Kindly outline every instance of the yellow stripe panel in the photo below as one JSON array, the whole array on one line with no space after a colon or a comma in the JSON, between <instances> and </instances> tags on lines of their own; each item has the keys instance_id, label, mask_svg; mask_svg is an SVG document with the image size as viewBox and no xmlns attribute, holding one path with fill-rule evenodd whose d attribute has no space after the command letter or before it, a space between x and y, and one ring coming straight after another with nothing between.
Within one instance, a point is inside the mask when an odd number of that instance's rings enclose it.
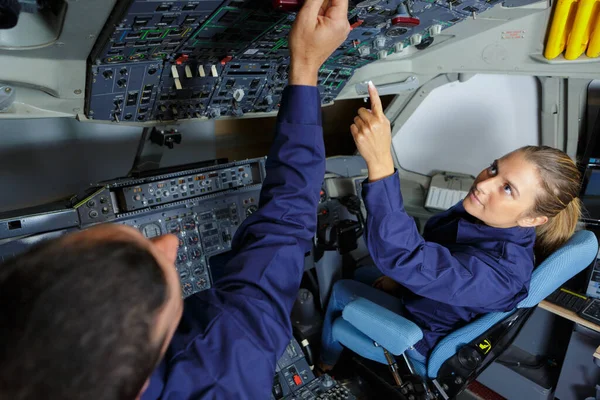
<instances>
[{"instance_id":1,"label":"yellow stripe panel","mask_svg":"<svg viewBox=\"0 0 600 400\"><path fill-rule=\"evenodd\" d=\"M557 1L544 55L548 59L553 59L557 57L566 49L565 58L569 60L574 60L578 58L585 52L588 57L596 57L600 56L600 0L559 0Z\"/></svg>"}]
</instances>

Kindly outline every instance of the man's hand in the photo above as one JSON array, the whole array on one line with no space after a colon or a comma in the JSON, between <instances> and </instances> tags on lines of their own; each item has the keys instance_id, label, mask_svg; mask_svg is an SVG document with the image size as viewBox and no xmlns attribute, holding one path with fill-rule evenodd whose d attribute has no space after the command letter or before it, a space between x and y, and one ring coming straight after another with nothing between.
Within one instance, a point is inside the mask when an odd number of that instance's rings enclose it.
<instances>
[{"instance_id":1,"label":"man's hand","mask_svg":"<svg viewBox=\"0 0 600 400\"><path fill-rule=\"evenodd\" d=\"M290 34L289 43L291 58L291 67L289 83L293 85L301 85L316 86L318 73L321 66L334 51L344 42L350 31L350 26L348 20L348 0L306 0L297 16Z\"/></svg>"},{"instance_id":2,"label":"man's hand","mask_svg":"<svg viewBox=\"0 0 600 400\"><path fill-rule=\"evenodd\" d=\"M358 150L367 163L369 175L369 181L373 182L394 174L394 165L391 153L391 126L390 122L384 114L380 98L374 85L369 81L369 93L371 101L371 111L364 108L359 109L358 114L350 128L352 134Z\"/></svg>"}]
</instances>

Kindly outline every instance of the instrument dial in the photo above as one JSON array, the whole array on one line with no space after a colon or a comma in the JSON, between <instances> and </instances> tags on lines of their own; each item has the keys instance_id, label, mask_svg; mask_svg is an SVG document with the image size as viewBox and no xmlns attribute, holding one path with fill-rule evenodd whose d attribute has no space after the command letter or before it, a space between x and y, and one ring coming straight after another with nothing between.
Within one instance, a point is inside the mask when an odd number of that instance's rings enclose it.
<instances>
[{"instance_id":1,"label":"instrument dial","mask_svg":"<svg viewBox=\"0 0 600 400\"><path fill-rule=\"evenodd\" d=\"M161 235L161 229L159 225L155 223L151 223L142 227L142 233L145 237L150 239L151 238L157 237Z\"/></svg>"}]
</instances>

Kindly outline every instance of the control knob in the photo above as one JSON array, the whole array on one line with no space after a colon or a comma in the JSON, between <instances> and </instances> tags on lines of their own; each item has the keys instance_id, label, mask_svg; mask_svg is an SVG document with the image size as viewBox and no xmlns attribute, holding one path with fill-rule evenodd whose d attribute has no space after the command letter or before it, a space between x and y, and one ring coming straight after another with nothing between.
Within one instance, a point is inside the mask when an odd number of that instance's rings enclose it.
<instances>
[{"instance_id":1,"label":"control knob","mask_svg":"<svg viewBox=\"0 0 600 400\"><path fill-rule=\"evenodd\" d=\"M386 47L386 38L383 36L379 36L377 37L376 37L374 42L375 48L380 49L382 49Z\"/></svg>"},{"instance_id":2,"label":"control knob","mask_svg":"<svg viewBox=\"0 0 600 400\"><path fill-rule=\"evenodd\" d=\"M410 37L410 41L411 45L416 46L420 44L422 40L422 35L420 34L414 34Z\"/></svg>"},{"instance_id":3,"label":"control knob","mask_svg":"<svg viewBox=\"0 0 600 400\"><path fill-rule=\"evenodd\" d=\"M243 89L239 88L233 92L233 96L234 100L238 102L242 101L245 95L245 93Z\"/></svg>"},{"instance_id":4,"label":"control knob","mask_svg":"<svg viewBox=\"0 0 600 400\"><path fill-rule=\"evenodd\" d=\"M214 107L216 108L209 108L207 111L207 116L210 118L216 118L220 116L221 115L221 111L219 107Z\"/></svg>"},{"instance_id":5,"label":"control knob","mask_svg":"<svg viewBox=\"0 0 600 400\"><path fill-rule=\"evenodd\" d=\"M366 46L362 46L358 48L359 55L362 57L366 57L369 56L370 52L370 48Z\"/></svg>"},{"instance_id":6,"label":"control knob","mask_svg":"<svg viewBox=\"0 0 600 400\"><path fill-rule=\"evenodd\" d=\"M322 383L324 387L329 388L333 386L334 385L334 381L332 379L329 375L325 375Z\"/></svg>"},{"instance_id":7,"label":"control knob","mask_svg":"<svg viewBox=\"0 0 600 400\"><path fill-rule=\"evenodd\" d=\"M436 24L429 27L429 33L431 37L436 36L440 34L442 29L442 25L438 24Z\"/></svg>"}]
</instances>

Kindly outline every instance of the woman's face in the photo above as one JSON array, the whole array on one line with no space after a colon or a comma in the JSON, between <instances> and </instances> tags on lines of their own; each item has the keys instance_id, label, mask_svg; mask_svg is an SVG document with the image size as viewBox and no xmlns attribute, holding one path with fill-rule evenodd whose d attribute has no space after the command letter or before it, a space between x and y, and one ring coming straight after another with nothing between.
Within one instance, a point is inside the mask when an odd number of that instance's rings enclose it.
<instances>
[{"instance_id":1,"label":"woman's face","mask_svg":"<svg viewBox=\"0 0 600 400\"><path fill-rule=\"evenodd\" d=\"M505 156L493 162L491 166L481 172L476 179L469 193L463 202L464 207L466 211L486 224L493 227L506 228L518 226L529 227L540 225L546 222L547 218L543 216L531 216L530 212L534 206L536 197L541 189L538 172L535 165L526 160L520 152L516 151Z\"/></svg>"}]
</instances>

